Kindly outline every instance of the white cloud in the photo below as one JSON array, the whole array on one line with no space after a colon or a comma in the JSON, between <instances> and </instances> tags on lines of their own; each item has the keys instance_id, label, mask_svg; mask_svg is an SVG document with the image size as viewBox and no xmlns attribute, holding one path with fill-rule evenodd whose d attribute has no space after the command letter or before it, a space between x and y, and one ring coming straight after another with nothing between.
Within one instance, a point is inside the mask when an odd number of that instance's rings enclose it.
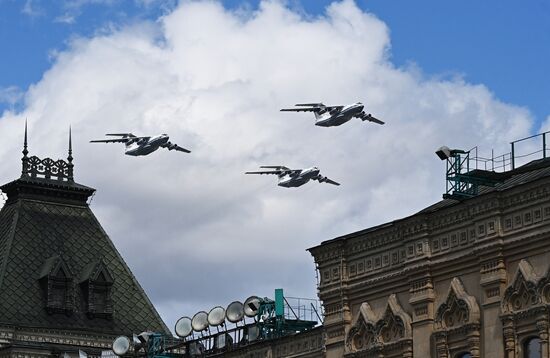
<instances>
[{"instance_id":1,"label":"white cloud","mask_svg":"<svg viewBox=\"0 0 550 358\"><path fill-rule=\"evenodd\" d=\"M68 12L58 16L54 19L54 22L58 23L73 24L76 22L76 14L72 14Z\"/></svg>"},{"instance_id":2,"label":"white cloud","mask_svg":"<svg viewBox=\"0 0 550 358\"><path fill-rule=\"evenodd\" d=\"M0 180L5 183L19 174L20 135L25 117L29 118L31 154L62 156L66 148L66 128L72 123L77 181L98 188L92 208L170 326L179 316L257 294L269 296L279 286L294 296L315 296L314 262L305 249L330 238L411 214L440 199L444 186L444 168L433 152L441 145L468 149L479 143L486 152L504 152L510 140L529 133L532 118L526 109L500 102L485 86L469 84L460 79L425 79L416 68L397 68L389 61L390 43L388 27L373 15L362 11L351 1L331 4L323 17L306 18L275 1L264 1L256 12L228 11L218 3L185 1L157 23L144 23L87 39L75 40L67 51L59 53L51 69L25 94L25 109L21 113L7 112L0 119L0 133L11 133L0 148ZM309 114L281 113L278 109L303 101L322 101L332 104L366 101L368 111L387 122L383 127L354 120L335 129L315 127ZM121 145L94 145L87 142L109 132L131 131L137 134L169 133L173 141L194 151L190 155L165 151L142 158L125 157ZM244 176L243 172L268 164L284 164L292 167L319 166L323 174L343 184L339 187L311 183L297 190L276 187L276 178Z\"/></svg>"},{"instance_id":3,"label":"white cloud","mask_svg":"<svg viewBox=\"0 0 550 358\"><path fill-rule=\"evenodd\" d=\"M26 0L20 12L32 18L34 18L45 15L43 9L35 2L37 1L30 0Z\"/></svg>"},{"instance_id":4,"label":"white cloud","mask_svg":"<svg viewBox=\"0 0 550 358\"><path fill-rule=\"evenodd\" d=\"M22 100L24 93L19 87L15 86L9 86L7 87L0 87L0 103L5 103L12 107Z\"/></svg>"}]
</instances>

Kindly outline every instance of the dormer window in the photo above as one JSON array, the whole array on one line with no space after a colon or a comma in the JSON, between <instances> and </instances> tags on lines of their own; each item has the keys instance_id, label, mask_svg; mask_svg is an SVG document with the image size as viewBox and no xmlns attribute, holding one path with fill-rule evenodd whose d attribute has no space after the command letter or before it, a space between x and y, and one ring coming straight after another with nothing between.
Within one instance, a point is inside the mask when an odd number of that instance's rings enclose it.
<instances>
[{"instance_id":1,"label":"dormer window","mask_svg":"<svg viewBox=\"0 0 550 358\"><path fill-rule=\"evenodd\" d=\"M53 256L45 261L41 269L39 280L41 286L44 294L44 298L45 308L49 314L57 314L62 313L69 315L73 313L74 309L74 293L72 273L60 256Z\"/></svg>"},{"instance_id":2,"label":"dormer window","mask_svg":"<svg viewBox=\"0 0 550 358\"><path fill-rule=\"evenodd\" d=\"M102 259L89 265L85 268L80 280L80 284L83 291L86 304L86 312L89 318L100 318L111 319L113 314L113 307L111 295L112 286L114 281Z\"/></svg>"}]
</instances>

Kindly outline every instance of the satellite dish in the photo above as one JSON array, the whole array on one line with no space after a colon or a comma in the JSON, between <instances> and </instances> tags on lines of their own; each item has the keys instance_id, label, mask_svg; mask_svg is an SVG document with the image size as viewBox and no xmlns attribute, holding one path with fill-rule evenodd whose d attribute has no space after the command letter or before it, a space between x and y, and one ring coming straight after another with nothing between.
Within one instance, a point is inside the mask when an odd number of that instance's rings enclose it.
<instances>
[{"instance_id":1,"label":"satellite dish","mask_svg":"<svg viewBox=\"0 0 550 358\"><path fill-rule=\"evenodd\" d=\"M130 339L125 336L119 336L113 341L112 345L112 349L115 354L119 356L121 356L127 353L130 347Z\"/></svg>"},{"instance_id":2,"label":"satellite dish","mask_svg":"<svg viewBox=\"0 0 550 358\"><path fill-rule=\"evenodd\" d=\"M223 324L225 320L225 315L226 313L224 308L220 306L217 306L210 310L210 311L207 318L208 322L211 326L218 326Z\"/></svg>"},{"instance_id":3,"label":"satellite dish","mask_svg":"<svg viewBox=\"0 0 550 358\"><path fill-rule=\"evenodd\" d=\"M260 305L260 298L256 296L251 296L245 300L244 307L244 314L248 317L255 317L259 309Z\"/></svg>"},{"instance_id":4,"label":"satellite dish","mask_svg":"<svg viewBox=\"0 0 550 358\"><path fill-rule=\"evenodd\" d=\"M227 306L226 313L226 317L229 322L236 323L242 320L244 316L244 310L243 303L239 302L240 301L235 301L231 303Z\"/></svg>"},{"instance_id":5,"label":"satellite dish","mask_svg":"<svg viewBox=\"0 0 550 358\"><path fill-rule=\"evenodd\" d=\"M199 332L203 331L204 330L208 327L208 314L204 311L200 311L193 316L191 324L194 331Z\"/></svg>"},{"instance_id":6,"label":"satellite dish","mask_svg":"<svg viewBox=\"0 0 550 358\"><path fill-rule=\"evenodd\" d=\"M193 329L192 326L192 322L191 318L187 317L182 317L176 322L175 327L175 332L178 337L183 338L184 338L190 335Z\"/></svg>"}]
</instances>

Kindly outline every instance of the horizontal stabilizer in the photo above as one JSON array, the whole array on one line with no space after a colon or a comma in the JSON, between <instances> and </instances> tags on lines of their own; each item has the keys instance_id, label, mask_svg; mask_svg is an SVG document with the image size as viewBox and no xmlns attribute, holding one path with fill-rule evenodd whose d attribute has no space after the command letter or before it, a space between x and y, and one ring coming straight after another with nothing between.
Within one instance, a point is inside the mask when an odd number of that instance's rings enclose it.
<instances>
[{"instance_id":1,"label":"horizontal stabilizer","mask_svg":"<svg viewBox=\"0 0 550 358\"><path fill-rule=\"evenodd\" d=\"M373 122L382 125L386 123L376 118L370 114L367 114L364 112L357 116L362 119L364 122L365 120L368 121Z\"/></svg>"}]
</instances>

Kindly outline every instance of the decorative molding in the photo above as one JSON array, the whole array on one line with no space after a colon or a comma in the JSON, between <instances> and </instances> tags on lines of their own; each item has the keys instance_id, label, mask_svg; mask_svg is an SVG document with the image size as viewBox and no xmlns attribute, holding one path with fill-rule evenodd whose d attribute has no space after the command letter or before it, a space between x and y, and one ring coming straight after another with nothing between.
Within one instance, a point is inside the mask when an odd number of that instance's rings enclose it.
<instances>
[{"instance_id":1,"label":"decorative molding","mask_svg":"<svg viewBox=\"0 0 550 358\"><path fill-rule=\"evenodd\" d=\"M400 305L395 294L392 294L388 299L386 307L379 320L367 302L362 303L350 329L346 337L345 344L346 356L361 356L379 352L382 354L387 351L398 351L399 356L409 356L412 352L412 320L410 316Z\"/></svg>"},{"instance_id":2,"label":"decorative molding","mask_svg":"<svg viewBox=\"0 0 550 358\"><path fill-rule=\"evenodd\" d=\"M540 296L537 291L538 277L533 268L528 261L522 259L519 263L514 278L511 283L506 289L503 296L501 307L502 313L508 313L515 312L526 309L536 305L541 302Z\"/></svg>"},{"instance_id":3,"label":"decorative molding","mask_svg":"<svg viewBox=\"0 0 550 358\"><path fill-rule=\"evenodd\" d=\"M445 302L438 307L435 317L436 330L448 330L468 324L479 324L480 320L480 310L475 297L467 294L460 280L455 276L451 281L450 287L447 293Z\"/></svg>"}]
</instances>

